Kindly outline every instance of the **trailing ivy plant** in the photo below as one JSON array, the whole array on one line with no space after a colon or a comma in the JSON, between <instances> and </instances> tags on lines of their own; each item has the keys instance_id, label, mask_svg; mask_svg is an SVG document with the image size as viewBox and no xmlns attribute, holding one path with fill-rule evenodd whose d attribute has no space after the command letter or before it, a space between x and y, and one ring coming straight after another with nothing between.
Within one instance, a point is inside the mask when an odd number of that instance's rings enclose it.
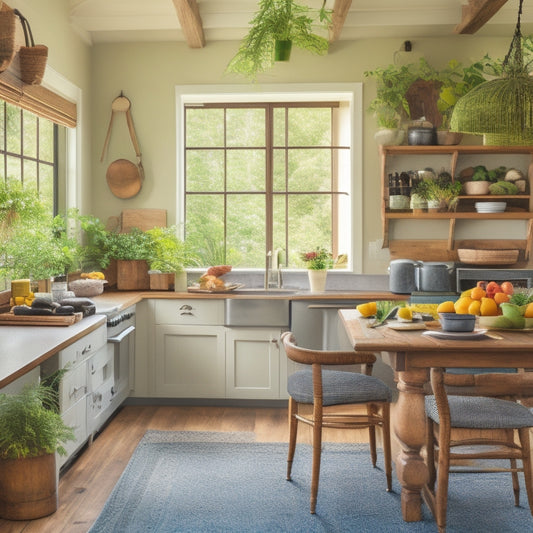
<instances>
[{"instance_id":1,"label":"trailing ivy plant","mask_svg":"<svg viewBox=\"0 0 533 533\"><path fill-rule=\"evenodd\" d=\"M314 9L300 4L293 0L260 0L259 9L250 23L251 27L241 44L237 53L228 65L226 71L241 74L252 80L256 79L258 74L272 68L274 64L274 50L276 41L291 41L294 46L308 51L314 54L323 55L328 52L329 44L327 39L315 33L313 29L321 27L327 29L331 21L331 10L325 9L325 0L321 9Z\"/></svg>"}]
</instances>

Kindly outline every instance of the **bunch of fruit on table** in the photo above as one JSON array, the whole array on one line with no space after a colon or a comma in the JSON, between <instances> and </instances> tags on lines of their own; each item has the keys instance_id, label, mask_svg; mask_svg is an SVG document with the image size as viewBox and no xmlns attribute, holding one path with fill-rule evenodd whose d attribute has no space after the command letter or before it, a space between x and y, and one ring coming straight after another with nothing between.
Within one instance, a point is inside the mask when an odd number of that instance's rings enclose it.
<instances>
[{"instance_id":1,"label":"bunch of fruit on table","mask_svg":"<svg viewBox=\"0 0 533 533\"><path fill-rule=\"evenodd\" d=\"M525 319L533 319L533 291L529 289L515 288L511 282L507 281L500 284L493 281L478 281L476 287L463 292L457 301L447 301L440 304L437 308L438 312L472 314L480 317L479 325L483 327L518 328L524 328L526 324ZM490 321L488 317L496 317Z\"/></svg>"}]
</instances>

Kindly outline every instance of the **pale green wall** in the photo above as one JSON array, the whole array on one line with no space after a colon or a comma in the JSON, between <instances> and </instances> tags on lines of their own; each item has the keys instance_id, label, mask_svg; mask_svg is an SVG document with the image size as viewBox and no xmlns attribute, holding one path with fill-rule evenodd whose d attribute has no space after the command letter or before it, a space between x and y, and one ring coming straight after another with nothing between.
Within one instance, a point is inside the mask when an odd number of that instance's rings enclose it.
<instances>
[{"instance_id":1,"label":"pale green wall","mask_svg":"<svg viewBox=\"0 0 533 533\"><path fill-rule=\"evenodd\" d=\"M170 223L175 223L176 173L175 86L186 84L221 84L246 83L245 79L235 75L224 75L224 68L237 49L237 42L210 42L204 49L192 50L183 43L143 43L96 45L93 49L93 66L92 89L94 102L93 141L93 199L94 213L100 217L120 214L122 209L146 207L167 209ZM366 110L375 90L374 82L363 79L363 71L392 63L394 59L401 62L416 62L422 54L435 67L443 66L450 59L454 58L467 63L488 53L495 57L504 57L510 39L481 39L474 36L452 36L448 38L413 40L413 53L398 52L403 41L399 39L379 39L334 43L327 57L319 57L295 50L288 64L279 64L270 72L262 76L256 90L260 90L262 83L319 82L353 82L364 81L364 105ZM109 120L111 102L122 90L132 103L132 112L142 152L146 178L143 188L137 197L122 201L112 195L106 185L105 174L108 163L122 156L134 161L134 152L129 141L124 116L115 119L109 154L102 164L99 159ZM364 204L364 273L375 272L376 267L385 272L386 259L378 262L368 256L368 244L381 238L379 164L377 147L374 141L375 120L365 111L364 124L363 184Z\"/></svg>"}]
</instances>

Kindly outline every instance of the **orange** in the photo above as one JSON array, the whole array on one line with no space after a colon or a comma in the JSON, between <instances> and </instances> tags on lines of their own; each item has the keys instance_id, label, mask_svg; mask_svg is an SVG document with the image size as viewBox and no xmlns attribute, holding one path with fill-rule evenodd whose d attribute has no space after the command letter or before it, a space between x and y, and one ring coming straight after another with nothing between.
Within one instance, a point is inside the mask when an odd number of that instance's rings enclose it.
<instances>
[{"instance_id":1,"label":"orange","mask_svg":"<svg viewBox=\"0 0 533 533\"><path fill-rule=\"evenodd\" d=\"M501 292L499 292L494 294L494 299L497 304L508 302L510 300L510 296L508 294Z\"/></svg>"},{"instance_id":2,"label":"orange","mask_svg":"<svg viewBox=\"0 0 533 533\"><path fill-rule=\"evenodd\" d=\"M486 296L486 292L483 288L479 287L474 287L476 288L473 288L470 294L470 297L475 300L482 300L480 299Z\"/></svg>"},{"instance_id":3,"label":"orange","mask_svg":"<svg viewBox=\"0 0 533 533\"><path fill-rule=\"evenodd\" d=\"M524 317L527 318L533 318L533 302L528 304L527 305L527 306L524 313Z\"/></svg>"},{"instance_id":4,"label":"orange","mask_svg":"<svg viewBox=\"0 0 533 533\"><path fill-rule=\"evenodd\" d=\"M471 297L461 297L454 303L455 312L461 314L466 314L468 313L468 309L473 300Z\"/></svg>"},{"instance_id":5,"label":"orange","mask_svg":"<svg viewBox=\"0 0 533 533\"><path fill-rule=\"evenodd\" d=\"M495 300L491 298L485 298L487 297L481 299L480 312L482 316L496 316L498 313L498 306Z\"/></svg>"},{"instance_id":6,"label":"orange","mask_svg":"<svg viewBox=\"0 0 533 533\"><path fill-rule=\"evenodd\" d=\"M481 300L474 300L470 305L468 308L468 313L471 314L476 315L480 315Z\"/></svg>"},{"instance_id":7,"label":"orange","mask_svg":"<svg viewBox=\"0 0 533 533\"><path fill-rule=\"evenodd\" d=\"M368 302L366 303L360 304L356 306L356 309L360 312L363 317L368 317L376 315L377 309L377 303L375 302Z\"/></svg>"},{"instance_id":8,"label":"orange","mask_svg":"<svg viewBox=\"0 0 533 533\"><path fill-rule=\"evenodd\" d=\"M452 301L444 301L437 306L437 313L454 313L455 311L454 302Z\"/></svg>"}]
</instances>

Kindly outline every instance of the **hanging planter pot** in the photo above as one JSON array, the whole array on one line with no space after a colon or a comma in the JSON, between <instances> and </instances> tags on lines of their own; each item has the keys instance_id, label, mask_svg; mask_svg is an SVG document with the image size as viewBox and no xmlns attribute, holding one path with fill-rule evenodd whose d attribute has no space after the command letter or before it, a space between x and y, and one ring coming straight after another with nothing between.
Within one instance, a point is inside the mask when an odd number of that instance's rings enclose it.
<instances>
[{"instance_id":1,"label":"hanging planter pot","mask_svg":"<svg viewBox=\"0 0 533 533\"><path fill-rule=\"evenodd\" d=\"M15 54L15 23L16 19L14 11L5 4L1 6L0 13L0 72L5 71L9 66Z\"/></svg>"},{"instance_id":2,"label":"hanging planter pot","mask_svg":"<svg viewBox=\"0 0 533 533\"><path fill-rule=\"evenodd\" d=\"M276 40L275 42L274 57L275 61L289 61L292 47L292 40Z\"/></svg>"},{"instance_id":3,"label":"hanging planter pot","mask_svg":"<svg viewBox=\"0 0 533 533\"><path fill-rule=\"evenodd\" d=\"M20 68L21 78L24 83L31 85L39 85L42 81L46 67L48 52L48 47L44 45L35 45L31 29L28 20L21 14L19 10L15 9L14 12L19 18L24 32L26 46L21 46L19 50Z\"/></svg>"}]
</instances>

